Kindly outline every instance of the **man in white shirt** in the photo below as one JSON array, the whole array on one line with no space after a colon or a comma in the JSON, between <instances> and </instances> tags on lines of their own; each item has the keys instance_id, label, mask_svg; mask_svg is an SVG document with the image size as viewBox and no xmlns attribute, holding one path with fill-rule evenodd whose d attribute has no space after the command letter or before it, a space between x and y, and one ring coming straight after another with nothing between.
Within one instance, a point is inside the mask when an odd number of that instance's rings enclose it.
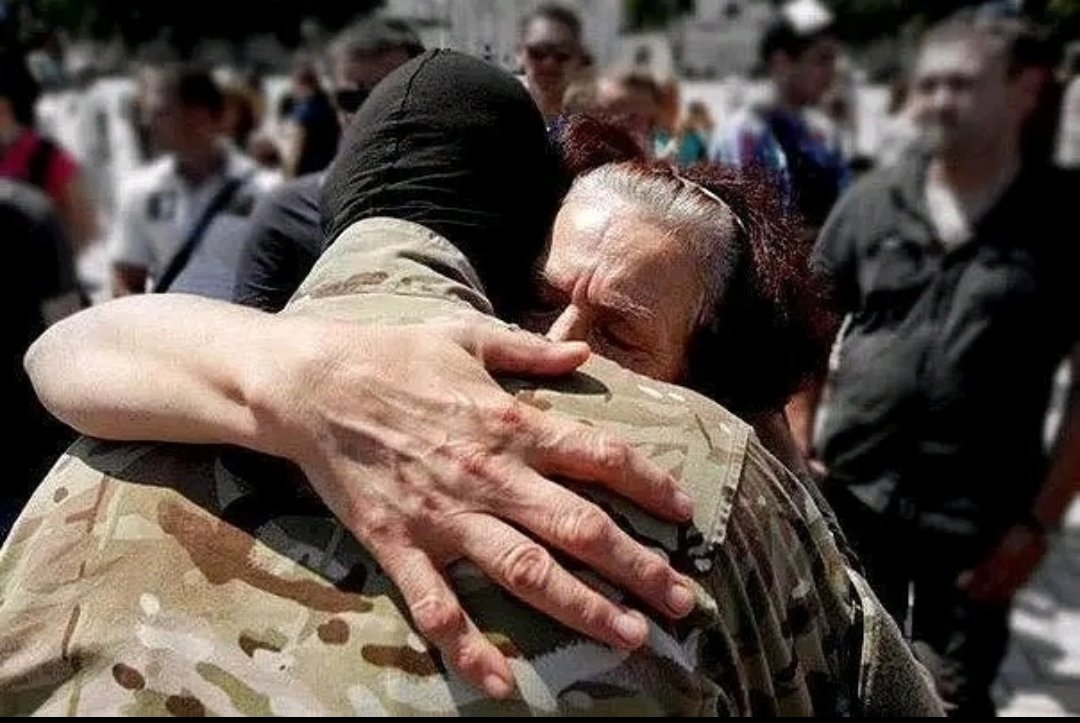
<instances>
[{"instance_id":1,"label":"man in white shirt","mask_svg":"<svg viewBox=\"0 0 1080 723\"><path fill-rule=\"evenodd\" d=\"M254 163L222 139L223 95L207 71L173 66L153 76L146 106L155 143L167 155L137 171L122 191L116 226L110 242L113 296L142 293L153 287L226 299L231 296L237 263L251 208L258 196L271 182L259 173Z\"/></svg>"}]
</instances>

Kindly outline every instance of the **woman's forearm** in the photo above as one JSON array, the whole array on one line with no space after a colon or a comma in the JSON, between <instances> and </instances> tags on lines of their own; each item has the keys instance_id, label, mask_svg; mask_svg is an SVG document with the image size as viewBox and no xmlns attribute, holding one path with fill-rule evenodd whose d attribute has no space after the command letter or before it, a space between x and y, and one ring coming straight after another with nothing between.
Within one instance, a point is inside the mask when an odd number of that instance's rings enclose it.
<instances>
[{"instance_id":1,"label":"woman's forearm","mask_svg":"<svg viewBox=\"0 0 1080 723\"><path fill-rule=\"evenodd\" d=\"M26 369L43 404L56 416L83 434L109 439L242 444L253 447L257 428L250 404L251 384L259 366L273 348L277 317L227 303L178 294L129 297L88 309L51 327L31 347L25 358Z\"/></svg>"}]
</instances>

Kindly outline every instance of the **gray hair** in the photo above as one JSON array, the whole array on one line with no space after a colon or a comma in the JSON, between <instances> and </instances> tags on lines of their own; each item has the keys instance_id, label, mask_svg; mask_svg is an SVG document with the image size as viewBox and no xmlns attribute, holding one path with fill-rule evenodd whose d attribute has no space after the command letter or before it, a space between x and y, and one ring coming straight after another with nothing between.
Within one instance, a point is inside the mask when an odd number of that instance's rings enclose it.
<instances>
[{"instance_id":1,"label":"gray hair","mask_svg":"<svg viewBox=\"0 0 1080 723\"><path fill-rule=\"evenodd\" d=\"M565 202L587 202L615 207L622 206L665 231L680 243L688 246L699 262L697 266L705 295L699 326L712 325L726 287L737 265L740 248L737 243L728 243L739 231L739 220L730 207L703 187L680 176L673 171L664 174L638 171L633 163L615 163L601 166L578 177L567 194Z\"/></svg>"}]
</instances>

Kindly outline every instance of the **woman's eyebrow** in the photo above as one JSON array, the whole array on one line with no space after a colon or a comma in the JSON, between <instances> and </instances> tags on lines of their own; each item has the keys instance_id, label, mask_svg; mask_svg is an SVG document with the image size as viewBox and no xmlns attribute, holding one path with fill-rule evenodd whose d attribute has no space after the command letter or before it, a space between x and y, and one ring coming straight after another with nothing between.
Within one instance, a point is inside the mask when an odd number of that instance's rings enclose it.
<instances>
[{"instance_id":1,"label":"woman's eyebrow","mask_svg":"<svg viewBox=\"0 0 1080 723\"><path fill-rule=\"evenodd\" d=\"M655 310L634 300L628 296L616 291L608 291L603 293L596 303L597 307L610 315L621 315L629 317L638 322L651 324L655 322L657 316ZM544 268L538 268L532 274L536 291L547 298L567 299L570 295L556 283Z\"/></svg>"},{"instance_id":2,"label":"woman's eyebrow","mask_svg":"<svg viewBox=\"0 0 1080 723\"><path fill-rule=\"evenodd\" d=\"M597 306L610 313L625 315L637 321L650 324L655 322L657 314L653 308L643 305L627 296L618 292L605 292L597 301Z\"/></svg>"}]
</instances>

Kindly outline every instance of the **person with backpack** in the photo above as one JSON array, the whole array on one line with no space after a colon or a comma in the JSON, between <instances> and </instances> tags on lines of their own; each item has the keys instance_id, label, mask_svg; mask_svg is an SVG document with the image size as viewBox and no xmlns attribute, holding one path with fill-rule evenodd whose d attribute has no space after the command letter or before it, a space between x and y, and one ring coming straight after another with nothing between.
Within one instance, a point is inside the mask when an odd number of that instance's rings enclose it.
<instances>
[{"instance_id":1,"label":"person with backpack","mask_svg":"<svg viewBox=\"0 0 1080 723\"><path fill-rule=\"evenodd\" d=\"M109 247L114 297L153 291L177 291L230 300L249 219L256 200L271 183L269 175L261 173L254 162L230 145L224 138L225 98L207 70L188 66L174 66L161 69L151 79L146 111L153 140L166 155L138 171L121 192L118 216Z\"/></svg>"},{"instance_id":2,"label":"person with backpack","mask_svg":"<svg viewBox=\"0 0 1080 723\"><path fill-rule=\"evenodd\" d=\"M850 173L835 129L826 116L815 109L834 82L839 48L834 34L832 14L814 0L795 0L785 4L762 38L760 53L769 73L771 89L770 97L737 113L718 138L711 154L714 161L739 168L754 167L763 170L774 178L785 201L802 216L810 237L820 228L832 207L850 181Z\"/></svg>"}]
</instances>

